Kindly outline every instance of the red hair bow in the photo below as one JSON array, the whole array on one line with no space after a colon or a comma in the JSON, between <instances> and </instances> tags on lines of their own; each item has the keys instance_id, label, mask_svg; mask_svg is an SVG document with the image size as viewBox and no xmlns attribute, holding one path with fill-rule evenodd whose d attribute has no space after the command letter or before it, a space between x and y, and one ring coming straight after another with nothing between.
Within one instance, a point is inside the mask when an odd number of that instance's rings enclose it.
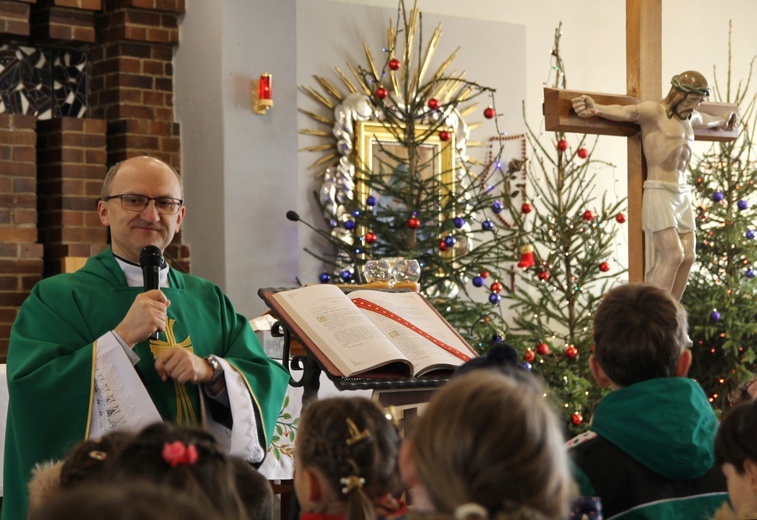
<instances>
[{"instance_id":1,"label":"red hair bow","mask_svg":"<svg viewBox=\"0 0 757 520\"><path fill-rule=\"evenodd\" d=\"M198 459L198 454L195 446L191 444L185 446L181 441L177 440L172 443L165 443L162 452L162 457L171 467L175 467L179 465L194 465Z\"/></svg>"}]
</instances>

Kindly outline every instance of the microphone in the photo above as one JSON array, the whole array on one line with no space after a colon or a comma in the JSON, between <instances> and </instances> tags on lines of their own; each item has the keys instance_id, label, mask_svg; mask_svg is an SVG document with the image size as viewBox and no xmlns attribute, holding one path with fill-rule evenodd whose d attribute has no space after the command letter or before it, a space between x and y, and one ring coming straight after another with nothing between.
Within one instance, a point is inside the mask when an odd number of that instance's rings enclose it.
<instances>
[{"instance_id":1,"label":"microphone","mask_svg":"<svg viewBox=\"0 0 757 520\"><path fill-rule=\"evenodd\" d=\"M301 223L337 247L337 249L346 253L350 257L358 284L364 284L364 281L360 272L356 255L355 254L350 245L301 219L298 213L292 210L288 210L286 213L286 218L291 221Z\"/></svg>"},{"instance_id":2,"label":"microphone","mask_svg":"<svg viewBox=\"0 0 757 520\"><path fill-rule=\"evenodd\" d=\"M143 273L144 289L145 292L155 289L159 289L160 273L160 269L163 264L163 259L161 251L157 246L150 245L143 248L140 255L140 265ZM149 338L156 340L159 338L159 331L155 331Z\"/></svg>"}]
</instances>

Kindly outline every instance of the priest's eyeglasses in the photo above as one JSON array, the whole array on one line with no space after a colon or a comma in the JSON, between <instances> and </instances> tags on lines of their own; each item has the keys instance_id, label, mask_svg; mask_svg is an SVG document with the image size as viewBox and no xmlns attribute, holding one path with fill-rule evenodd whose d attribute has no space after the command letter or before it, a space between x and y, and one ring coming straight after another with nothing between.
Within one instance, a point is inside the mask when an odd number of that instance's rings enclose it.
<instances>
[{"instance_id":1,"label":"priest's eyeglasses","mask_svg":"<svg viewBox=\"0 0 757 520\"><path fill-rule=\"evenodd\" d=\"M137 194L120 194L101 198L104 202L116 198L120 199L121 207L129 211L140 212L147 208L151 200L155 202L155 206L157 211L162 214L178 214L184 200L170 197L149 197Z\"/></svg>"}]
</instances>

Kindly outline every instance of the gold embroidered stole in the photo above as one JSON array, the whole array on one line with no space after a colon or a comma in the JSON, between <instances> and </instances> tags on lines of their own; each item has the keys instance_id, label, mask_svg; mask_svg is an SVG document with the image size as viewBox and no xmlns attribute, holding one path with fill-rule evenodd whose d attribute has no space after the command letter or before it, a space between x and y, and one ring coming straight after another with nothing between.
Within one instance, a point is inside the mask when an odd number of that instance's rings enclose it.
<instances>
[{"instance_id":1,"label":"gold embroidered stole","mask_svg":"<svg viewBox=\"0 0 757 520\"><path fill-rule=\"evenodd\" d=\"M177 415L176 419L178 424L195 425L199 424L187 391L185 384L174 381L175 392L177 401L176 405ZM167 340L150 340L150 348L154 358L164 351L176 347L184 348L190 352L194 352L189 336L179 343L177 343L173 328L176 320L168 317L164 333Z\"/></svg>"}]
</instances>

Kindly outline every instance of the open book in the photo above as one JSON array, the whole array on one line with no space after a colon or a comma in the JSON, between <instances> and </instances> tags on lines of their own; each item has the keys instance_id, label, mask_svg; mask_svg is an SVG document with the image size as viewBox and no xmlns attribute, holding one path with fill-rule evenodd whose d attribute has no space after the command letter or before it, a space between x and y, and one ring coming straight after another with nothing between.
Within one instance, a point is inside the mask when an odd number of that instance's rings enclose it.
<instances>
[{"instance_id":1,"label":"open book","mask_svg":"<svg viewBox=\"0 0 757 520\"><path fill-rule=\"evenodd\" d=\"M346 294L336 285L322 284L261 295L310 352L331 375L345 377L414 377L426 375L446 375L477 354L423 296L413 292L388 292L373 290L356 290Z\"/></svg>"}]
</instances>

